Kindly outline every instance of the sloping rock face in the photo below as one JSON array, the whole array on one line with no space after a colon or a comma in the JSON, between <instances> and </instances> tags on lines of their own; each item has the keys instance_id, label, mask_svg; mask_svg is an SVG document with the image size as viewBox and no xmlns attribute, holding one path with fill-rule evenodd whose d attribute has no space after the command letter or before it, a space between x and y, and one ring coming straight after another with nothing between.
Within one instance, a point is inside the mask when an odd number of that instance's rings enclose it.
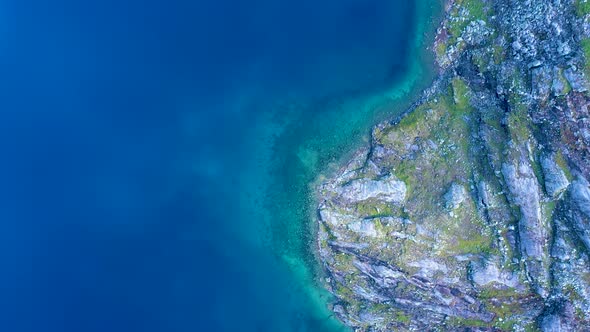
<instances>
[{"instance_id":1,"label":"sloping rock face","mask_svg":"<svg viewBox=\"0 0 590 332\"><path fill-rule=\"evenodd\" d=\"M441 77L404 116L375 126L369 147L361 151L338 173L319 187L318 230L319 255L327 272L326 287L335 295L334 312L346 324L359 331L590 331L590 184L590 120L589 111L590 3L583 0L456 0L449 3L434 46Z\"/></svg>"}]
</instances>

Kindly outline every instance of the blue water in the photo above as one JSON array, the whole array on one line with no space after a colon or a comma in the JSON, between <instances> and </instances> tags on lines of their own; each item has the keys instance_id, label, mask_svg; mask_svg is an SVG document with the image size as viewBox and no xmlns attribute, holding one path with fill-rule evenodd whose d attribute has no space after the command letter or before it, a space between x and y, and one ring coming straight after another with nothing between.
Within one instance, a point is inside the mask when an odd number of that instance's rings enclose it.
<instances>
[{"instance_id":1,"label":"blue water","mask_svg":"<svg viewBox=\"0 0 590 332\"><path fill-rule=\"evenodd\" d=\"M3 1L0 5L0 331L320 331L341 329L325 308L330 299L316 283L320 273L313 258L313 234L309 206L313 205L309 183L365 137L371 124L387 112L386 106L409 92L416 80L416 53L424 9L411 1L379 0L312 0L88 1Z\"/></svg>"}]
</instances>

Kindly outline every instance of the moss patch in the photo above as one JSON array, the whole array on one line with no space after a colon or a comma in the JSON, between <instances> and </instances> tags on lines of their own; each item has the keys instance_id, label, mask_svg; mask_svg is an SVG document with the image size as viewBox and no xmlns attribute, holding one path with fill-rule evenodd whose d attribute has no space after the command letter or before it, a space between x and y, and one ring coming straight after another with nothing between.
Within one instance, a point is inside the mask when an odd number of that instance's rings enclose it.
<instances>
[{"instance_id":1,"label":"moss patch","mask_svg":"<svg viewBox=\"0 0 590 332\"><path fill-rule=\"evenodd\" d=\"M487 16L484 2L480 0L457 0L455 3L455 8L451 12L451 16L449 26L449 32L454 39L458 38L470 22L476 20L486 20Z\"/></svg>"},{"instance_id":2,"label":"moss patch","mask_svg":"<svg viewBox=\"0 0 590 332\"><path fill-rule=\"evenodd\" d=\"M585 71L586 75L590 75L590 38L585 38L580 41L580 44L584 55L585 61ZM590 6L590 1L586 3L588 4L589 8Z\"/></svg>"},{"instance_id":3,"label":"moss patch","mask_svg":"<svg viewBox=\"0 0 590 332\"><path fill-rule=\"evenodd\" d=\"M576 14L581 17L586 15L590 13L590 1L588 0L576 0L575 3Z\"/></svg>"}]
</instances>

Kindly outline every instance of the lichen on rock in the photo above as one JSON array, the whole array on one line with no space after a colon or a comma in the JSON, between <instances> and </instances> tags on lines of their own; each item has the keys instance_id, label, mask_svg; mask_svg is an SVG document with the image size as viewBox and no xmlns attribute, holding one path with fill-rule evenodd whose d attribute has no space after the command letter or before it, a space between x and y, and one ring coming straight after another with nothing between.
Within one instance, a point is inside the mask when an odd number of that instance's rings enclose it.
<instances>
[{"instance_id":1,"label":"lichen on rock","mask_svg":"<svg viewBox=\"0 0 590 332\"><path fill-rule=\"evenodd\" d=\"M376 125L368 148L356 154L351 162L319 187L318 236L319 255L328 275L326 287L335 295L334 312L346 324L359 331L474 330L489 331L582 331L590 325L590 188L587 180L590 176L590 95L588 91L588 55L584 42L590 38L590 11L580 11L579 0L496 0L456 0L447 2L447 14L438 32L434 48L441 75L404 116Z\"/></svg>"}]
</instances>

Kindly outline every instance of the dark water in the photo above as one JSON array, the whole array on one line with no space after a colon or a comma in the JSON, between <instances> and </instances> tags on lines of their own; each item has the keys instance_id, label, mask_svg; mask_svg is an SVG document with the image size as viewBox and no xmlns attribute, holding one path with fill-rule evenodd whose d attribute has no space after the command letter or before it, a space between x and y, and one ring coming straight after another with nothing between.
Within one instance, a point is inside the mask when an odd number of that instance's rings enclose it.
<instances>
[{"instance_id":1,"label":"dark water","mask_svg":"<svg viewBox=\"0 0 590 332\"><path fill-rule=\"evenodd\" d=\"M4 1L0 2L0 331L320 331L341 329L325 308L329 297L318 287L310 224L311 182L365 137L371 124L391 111L390 105L402 99L422 78L417 52L433 11L427 0L251 1L225 0L177 1Z\"/></svg>"}]
</instances>

